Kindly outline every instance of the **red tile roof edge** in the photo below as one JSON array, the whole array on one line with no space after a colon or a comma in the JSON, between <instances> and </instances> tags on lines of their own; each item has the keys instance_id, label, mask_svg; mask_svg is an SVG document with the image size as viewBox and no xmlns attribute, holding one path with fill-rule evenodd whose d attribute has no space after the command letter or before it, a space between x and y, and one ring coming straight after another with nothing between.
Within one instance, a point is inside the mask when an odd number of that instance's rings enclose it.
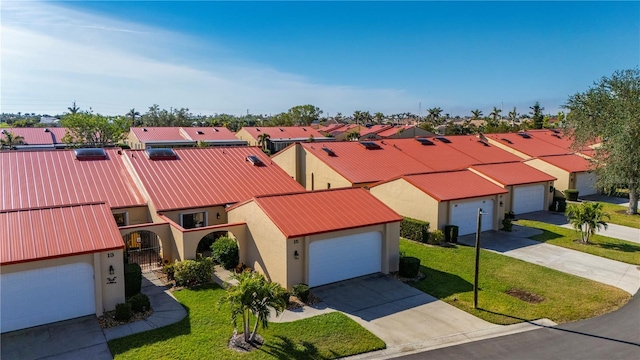
<instances>
[{"instance_id":1,"label":"red tile roof edge","mask_svg":"<svg viewBox=\"0 0 640 360\"><path fill-rule=\"evenodd\" d=\"M26 211L51 209L63 208L92 205L106 205L106 202L102 201L98 201L96 202L90 202L80 203L66 204L47 206L34 207L22 208L0 209L0 213L6 213Z\"/></svg>"},{"instance_id":2,"label":"red tile roof edge","mask_svg":"<svg viewBox=\"0 0 640 360\"><path fill-rule=\"evenodd\" d=\"M316 235L330 232L347 230L369 226L374 226L379 225L396 222L400 222L404 219L401 218L397 220L380 222L373 223L353 226L336 228L327 231L323 231L307 233L289 235L285 235L287 239ZM281 229L279 230L284 234Z\"/></svg>"},{"instance_id":3,"label":"red tile roof edge","mask_svg":"<svg viewBox=\"0 0 640 360\"><path fill-rule=\"evenodd\" d=\"M575 153L572 153L568 154L562 154L548 155L536 157L528 160L533 160L538 159L558 168L571 173L586 172L594 171L594 169L589 169L581 171L576 171L572 170L560 165L545 161L545 158L551 158L555 157L571 155L575 155L581 157L587 161L591 161L591 159L588 159L581 156Z\"/></svg>"},{"instance_id":4,"label":"red tile roof edge","mask_svg":"<svg viewBox=\"0 0 640 360\"><path fill-rule=\"evenodd\" d=\"M90 254L109 251L113 250L124 249L125 245L123 241L123 245L121 246L110 248L106 248L98 250L92 250L81 252L72 253L72 254L57 255L45 257L41 257L30 259L26 259L15 261L4 262L0 264L0 265L4 266L31 262L61 258Z\"/></svg>"},{"instance_id":5,"label":"red tile roof edge","mask_svg":"<svg viewBox=\"0 0 640 360\"><path fill-rule=\"evenodd\" d=\"M537 183L542 182L540 181L532 181L516 183L510 183L508 184L501 181L490 175L483 172L481 171L483 170L476 168L485 165L495 165L504 164L517 163L515 162L501 162L499 163L493 163L473 165L468 168L472 169L481 173L485 176L492 179L501 184L504 186L521 185L523 185ZM547 174L550 178L549 180L543 180L546 181L554 181L558 180L557 178L551 175ZM523 160L522 162L516 162L518 163L522 163L526 165ZM539 170L538 171L545 173L543 171Z\"/></svg>"}]
</instances>

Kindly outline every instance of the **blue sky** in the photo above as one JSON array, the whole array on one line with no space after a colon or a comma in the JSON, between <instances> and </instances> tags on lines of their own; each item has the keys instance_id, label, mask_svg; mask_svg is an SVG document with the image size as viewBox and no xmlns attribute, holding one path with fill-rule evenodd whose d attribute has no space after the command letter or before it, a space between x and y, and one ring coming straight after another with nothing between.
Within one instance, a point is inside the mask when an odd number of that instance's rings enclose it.
<instances>
[{"instance_id":1,"label":"blue sky","mask_svg":"<svg viewBox=\"0 0 640 360\"><path fill-rule=\"evenodd\" d=\"M637 67L640 61L640 2L280 2L148 1L138 2L118 1L22 2L4 1L2 5L2 84L0 104L3 112L19 111L61 113L75 99L80 107L107 114L123 113L134 107L144 112L154 102L163 107L189 107L193 113L278 113L298 104L311 103L330 113L350 114L357 110L417 113L438 105L450 114L469 115L471 109L480 108L487 114L493 106L525 113L536 100L550 113L555 113L570 94L584 90L596 80L617 70Z\"/></svg>"}]
</instances>

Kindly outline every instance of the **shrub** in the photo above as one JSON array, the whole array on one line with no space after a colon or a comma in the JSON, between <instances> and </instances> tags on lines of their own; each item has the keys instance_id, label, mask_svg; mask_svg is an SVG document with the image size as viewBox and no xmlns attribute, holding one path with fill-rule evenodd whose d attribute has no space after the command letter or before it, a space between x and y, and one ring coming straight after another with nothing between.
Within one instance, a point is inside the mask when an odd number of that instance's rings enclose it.
<instances>
[{"instance_id":1,"label":"shrub","mask_svg":"<svg viewBox=\"0 0 640 360\"><path fill-rule=\"evenodd\" d=\"M429 233L428 231L430 226L429 222L414 219L405 217L401 222L400 231L400 236L404 238L424 243L428 241Z\"/></svg>"},{"instance_id":2,"label":"shrub","mask_svg":"<svg viewBox=\"0 0 640 360\"><path fill-rule=\"evenodd\" d=\"M149 298L144 294L140 293L138 293L130 298L127 302L129 303L132 311L137 312L143 312L150 309L151 307Z\"/></svg>"},{"instance_id":3,"label":"shrub","mask_svg":"<svg viewBox=\"0 0 640 360\"><path fill-rule=\"evenodd\" d=\"M579 192L575 189L568 189L563 191L566 199L570 201L577 201L578 199Z\"/></svg>"},{"instance_id":4,"label":"shrub","mask_svg":"<svg viewBox=\"0 0 640 360\"><path fill-rule=\"evenodd\" d=\"M116 305L114 318L118 321L128 321L131 317L132 316L131 305L127 303L120 303Z\"/></svg>"},{"instance_id":5,"label":"shrub","mask_svg":"<svg viewBox=\"0 0 640 360\"><path fill-rule=\"evenodd\" d=\"M211 256L214 262L221 265L228 270L232 269L238 265L239 259L239 249L237 244L235 240L225 236L217 239L211 246L212 254Z\"/></svg>"},{"instance_id":6,"label":"shrub","mask_svg":"<svg viewBox=\"0 0 640 360\"><path fill-rule=\"evenodd\" d=\"M140 293L141 288L142 284L142 274L141 267L136 263L132 263L130 264L126 264L124 273L125 283L125 297L128 298L136 294Z\"/></svg>"},{"instance_id":7,"label":"shrub","mask_svg":"<svg viewBox=\"0 0 640 360\"><path fill-rule=\"evenodd\" d=\"M170 280L175 280L174 276L175 270L174 263L170 263L172 264L165 264L162 269L163 273L167 274L167 278Z\"/></svg>"},{"instance_id":8,"label":"shrub","mask_svg":"<svg viewBox=\"0 0 640 360\"><path fill-rule=\"evenodd\" d=\"M515 219L515 213L512 211L508 211L510 212L505 212L505 219L507 218L513 220Z\"/></svg>"},{"instance_id":9,"label":"shrub","mask_svg":"<svg viewBox=\"0 0 640 360\"><path fill-rule=\"evenodd\" d=\"M418 274L420 267L420 259L413 257L404 256L400 258L399 269L399 276L407 278L415 278Z\"/></svg>"},{"instance_id":10,"label":"shrub","mask_svg":"<svg viewBox=\"0 0 640 360\"><path fill-rule=\"evenodd\" d=\"M305 303L308 301L310 291L309 290L309 286L306 284L301 283L293 286L293 289L292 294Z\"/></svg>"},{"instance_id":11,"label":"shrub","mask_svg":"<svg viewBox=\"0 0 640 360\"><path fill-rule=\"evenodd\" d=\"M213 272L213 263L209 257L196 260L186 260L174 263L174 278L177 286L192 286L198 284L210 282Z\"/></svg>"},{"instance_id":12,"label":"shrub","mask_svg":"<svg viewBox=\"0 0 640 360\"><path fill-rule=\"evenodd\" d=\"M429 243L433 245L437 245L444 241L445 237L444 233L440 230L435 230L429 234L429 238L428 239Z\"/></svg>"},{"instance_id":13,"label":"shrub","mask_svg":"<svg viewBox=\"0 0 640 360\"><path fill-rule=\"evenodd\" d=\"M505 217L502 221L502 230L509 232L512 231L513 223L512 224L512 219L508 217Z\"/></svg>"},{"instance_id":14,"label":"shrub","mask_svg":"<svg viewBox=\"0 0 640 360\"><path fill-rule=\"evenodd\" d=\"M455 225L445 225L445 229L444 231L445 237L445 241L453 243L457 243L457 239L459 230L459 227Z\"/></svg>"},{"instance_id":15,"label":"shrub","mask_svg":"<svg viewBox=\"0 0 640 360\"><path fill-rule=\"evenodd\" d=\"M561 197L554 197L552 205L551 205L549 210L559 212L565 212L566 210L566 199Z\"/></svg>"}]
</instances>

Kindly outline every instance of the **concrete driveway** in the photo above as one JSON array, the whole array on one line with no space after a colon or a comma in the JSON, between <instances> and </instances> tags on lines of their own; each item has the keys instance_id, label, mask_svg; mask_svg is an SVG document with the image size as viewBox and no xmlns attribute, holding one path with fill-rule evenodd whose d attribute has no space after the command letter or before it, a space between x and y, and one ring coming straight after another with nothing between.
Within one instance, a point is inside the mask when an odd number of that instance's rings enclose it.
<instances>
[{"instance_id":1,"label":"concrete driveway","mask_svg":"<svg viewBox=\"0 0 640 360\"><path fill-rule=\"evenodd\" d=\"M94 315L84 317L2 334L0 338L1 346L0 356L3 360L58 359L89 359L94 360L113 359L102 330Z\"/></svg>"},{"instance_id":2,"label":"concrete driveway","mask_svg":"<svg viewBox=\"0 0 640 360\"><path fill-rule=\"evenodd\" d=\"M416 289L381 273L366 276L318 287L312 289L313 294L321 298L328 307L345 313L381 339L390 347L419 343L434 339L440 339L455 335L457 340L465 338L464 334L482 331L506 331L506 327L486 322Z\"/></svg>"}]
</instances>

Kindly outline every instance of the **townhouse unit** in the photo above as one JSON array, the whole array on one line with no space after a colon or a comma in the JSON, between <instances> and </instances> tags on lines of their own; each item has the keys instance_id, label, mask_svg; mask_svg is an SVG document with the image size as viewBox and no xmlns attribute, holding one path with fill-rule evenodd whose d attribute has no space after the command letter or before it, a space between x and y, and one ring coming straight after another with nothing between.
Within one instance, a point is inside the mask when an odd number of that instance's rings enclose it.
<instances>
[{"instance_id":1,"label":"townhouse unit","mask_svg":"<svg viewBox=\"0 0 640 360\"><path fill-rule=\"evenodd\" d=\"M236 137L241 140L245 141L251 146L261 146L269 150L271 154L275 154L290 145L297 142L335 141L335 139L324 135L314 128L307 126L294 126L290 127L243 127L236 133Z\"/></svg>"},{"instance_id":2,"label":"townhouse unit","mask_svg":"<svg viewBox=\"0 0 640 360\"><path fill-rule=\"evenodd\" d=\"M230 130L225 127L131 127L128 135L126 139L126 144L132 149L161 148L174 148L204 146L246 146L247 142L238 139Z\"/></svg>"},{"instance_id":3,"label":"townhouse unit","mask_svg":"<svg viewBox=\"0 0 640 360\"><path fill-rule=\"evenodd\" d=\"M25 128L6 128L0 129L0 139L5 140L8 134L13 134L13 136L19 136L23 139L20 143L15 145L15 149L20 150L30 150L63 149L68 145L62 140L66 133L66 129L57 127L44 128L40 127L36 128Z\"/></svg>"}]
</instances>

